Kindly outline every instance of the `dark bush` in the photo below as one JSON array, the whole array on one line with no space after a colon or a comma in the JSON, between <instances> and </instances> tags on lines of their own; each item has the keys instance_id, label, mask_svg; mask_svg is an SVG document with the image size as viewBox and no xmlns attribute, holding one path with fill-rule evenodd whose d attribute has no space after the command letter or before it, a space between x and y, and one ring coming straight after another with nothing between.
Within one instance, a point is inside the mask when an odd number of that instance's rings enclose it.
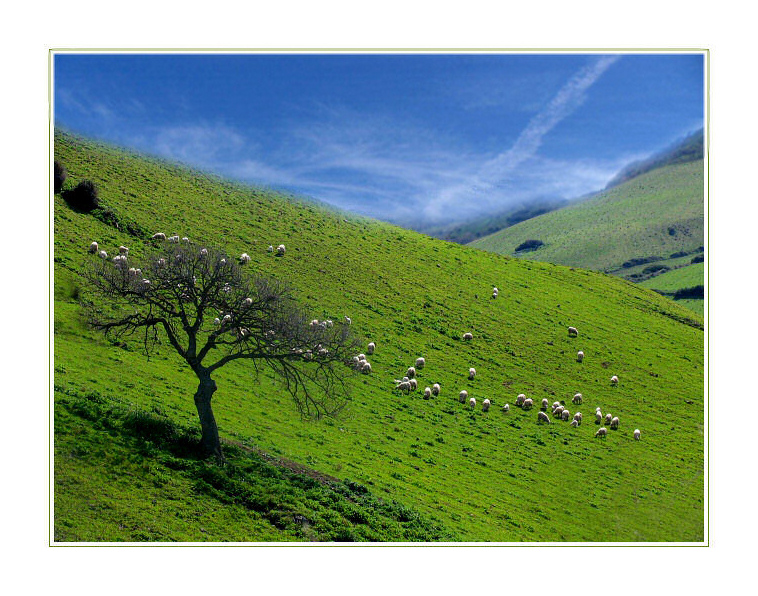
<instances>
[{"instance_id":1,"label":"dark bush","mask_svg":"<svg viewBox=\"0 0 758 596\"><path fill-rule=\"evenodd\" d=\"M691 260L691 264L694 264L704 262L704 256L705 255L701 254L696 256Z\"/></svg>"},{"instance_id":2,"label":"dark bush","mask_svg":"<svg viewBox=\"0 0 758 596\"><path fill-rule=\"evenodd\" d=\"M673 253L670 256L670 258L677 258L686 256L691 253L689 253L685 251L681 251Z\"/></svg>"},{"instance_id":3,"label":"dark bush","mask_svg":"<svg viewBox=\"0 0 758 596\"><path fill-rule=\"evenodd\" d=\"M651 256L649 257L633 258L623 263L622 266L624 268L630 268L639 265L656 261L662 260L662 257L658 256Z\"/></svg>"},{"instance_id":4,"label":"dark bush","mask_svg":"<svg viewBox=\"0 0 758 596\"><path fill-rule=\"evenodd\" d=\"M527 240L516 247L515 252L529 251L533 251L544 245L543 241L531 239L533 240Z\"/></svg>"},{"instance_id":5,"label":"dark bush","mask_svg":"<svg viewBox=\"0 0 758 596\"><path fill-rule=\"evenodd\" d=\"M704 285L699 285L693 287L680 289L675 292L674 297L675 300L684 299L704 299Z\"/></svg>"},{"instance_id":6,"label":"dark bush","mask_svg":"<svg viewBox=\"0 0 758 596\"><path fill-rule=\"evenodd\" d=\"M648 274L665 271L669 270L668 266L657 264L659 265L652 265L645 268L642 271L643 274Z\"/></svg>"},{"instance_id":7,"label":"dark bush","mask_svg":"<svg viewBox=\"0 0 758 596\"><path fill-rule=\"evenodd\" d=\"M67 177L67 172L65 168L59 161L55 160L54 163L54 190L55 194L59 194Z\"/></svg>"},{"instance_id":8,"label":"dark bush","mask_svg":"<svg viewBox=\"0 0 758 596\"><path fill-rule=\"evenodd\" d=\"M88 213L92 211L99 206L99 199L97 186L91 180L83 180L73 189L65 191L62 196L69 206L74 209L81 212Z\"/></svg>"}]
</instances>

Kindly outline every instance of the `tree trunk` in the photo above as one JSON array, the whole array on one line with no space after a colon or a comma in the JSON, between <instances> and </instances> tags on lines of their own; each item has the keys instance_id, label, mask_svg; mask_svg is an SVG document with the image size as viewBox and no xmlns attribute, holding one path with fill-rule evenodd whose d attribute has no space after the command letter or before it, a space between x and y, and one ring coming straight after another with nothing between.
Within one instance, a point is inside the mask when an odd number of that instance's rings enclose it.
<instances>
[{"instance_id":1,"label":"tree trunk","mask_svg":"<svg viewBox=\"0 0 758 596\"><path fill-rule=\"evenodd\" d=\"M211 399L217 388L216 382L212 380L208 374L198 374L200 381L198 389L194 397L194 399L201 425L202 431L202 446L205 457L214 456L218 463L223 463L223 458L217 424L211 406Z\"/></svg>"}]
</instances>

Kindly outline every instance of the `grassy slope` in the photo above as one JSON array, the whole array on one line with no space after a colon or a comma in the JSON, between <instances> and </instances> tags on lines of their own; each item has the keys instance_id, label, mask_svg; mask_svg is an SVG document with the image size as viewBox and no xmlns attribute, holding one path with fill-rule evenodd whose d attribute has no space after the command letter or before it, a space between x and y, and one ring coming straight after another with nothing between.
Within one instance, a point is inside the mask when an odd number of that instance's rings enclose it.
<instances>
[{"instance_id":1,"label":"grassy slope","mask_svg":"<svg viewBox=\"0 0 758 596\"><path fill-rule=\"evenodd\" d=\"M355 378L350 408L341 420L315 423L298 419L286 394L264 373L256 380L247 368L232 364L217 373L216 413L223 436L337 477L357 480L379 498L395 499L467 541L572 540L699 540L703 539L703 335L701 329L681 322L693 314L657 294L611 276L505 257L450 244L375 221L333 214L314 206L292 203L165 164L133 158L119 151L57 135L55 150L73 179L93 178L108 206L150 230L181 234L253 256L250 269L290 280L315 317L350 315L356 332L377 344L372 375ZM55 359L56 417L66 416L65 391L96 392L146 409L157 407L179 425L195 425L193 376L169 349L147 362L135 345L116 347L83 326L77 296L79 270L91 239L111 250L123 242L137 259L145 248L140 242L90 217L73 212L55 197ZM111 450L101 448L83 459L56 457L56 535L61 539L136 539L117 518L148 510L147 499L170 499L166 490L137 489L115 471L107 485L108 509L99 501L103 484L86 470L104 468ZM253 515L246 523L227 502L185 498L181 522L170 517L179 511L155 508L160 539L224 539L266 540L294 538ZM535 425L536 411L501 413L498 407L522 391L537 399L568 400L577 390L585 394L585 424L575 430L563 423L542 427ZM419 387L440 382L441 397L430 401L394 393L392 382L420 355L427 357ZM596 426L587 420L595 405L620 416L623 426L604 441L592 439ZM83 431L56 424L56 453L74 452L80 436L95 430L86 419ZM488 414L467 411L455 398L464 387L480 402L488 396L495 406ZM196 490L170 469L158 471L176 485L176 495ZM154 460L147 454L134 483L150 483ZM264 247L285 242L287 257L271 258ZM579 327L579 339L566 337L567 325ZM470 329L476 340L464 344L458 338ZM643 442L633 442L630 431L642 428ZM465 379L470 365L479 371L475 382ZM577 348L587 354L581 366L573 360ZM622 381L615 390L607 382L612 373ZM488 298L494 285L502 289L498 300ZM123 459L134 449L121 440ZM228 525L236 518L246 529Z\"/></svg>"},{"instance_id":2,"label":"grassy slope","mask_svg":"<svg viewBox=\"0 0 758 596\"><path fill-rule=\"evenodd\" d=\"M670 293L675 292L680 289L693 287L699 285L704 285L704 263L697 263L688 265L669 271L645 281L641 282L640 285L647 288L659 290ZM704 312L704 300L700 299L688 299L677 301L703 316Z\"/></svg>"},{"instance_id":3,"label":"grassy slope","mask_svg":"<svg viewBox=\"0 0 758 596\"><path fill-rule=\"evenodd\" d=\"M537 239L546 243L538 251L522 254L523 258L551 262L603 271L619 270L622 263L632 258L654 256L666 257L679 251L691 251L703 244L703 161L699 161L660 168L635 178L619 186L601 193L595 198L526 221L492 235L473 242L471 246L502 254L514 254L515 247L529 239ZM677 231L673 236L668 233L671 226Z\"/></svg>"}]
</instances>

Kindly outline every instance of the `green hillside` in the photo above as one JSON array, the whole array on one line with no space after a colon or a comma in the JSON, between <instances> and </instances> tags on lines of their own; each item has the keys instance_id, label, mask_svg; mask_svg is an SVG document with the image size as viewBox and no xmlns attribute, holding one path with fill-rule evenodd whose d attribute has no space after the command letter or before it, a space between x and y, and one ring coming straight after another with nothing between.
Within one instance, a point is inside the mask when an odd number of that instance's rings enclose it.
<instances>
[{"instance_id":1,"label":"green hillside","mask_svg":"<svg viewBox=\"0 0 758 596\"><path fill-rule=\"evenodd\" d=\"M502 254L516 255L516 248L522 243L533 238L545 244L535 251L519 254L523 258L556 263L602 271L624 273L624 264L633 259L650 259L650 263L662 262L679 252L693 253L702 249L704 235L703 165L701 161L659 168L597 195L596 197L526 221L471 243L473 247Z\"/></svg>"},{"instance_id":2,"label":"green hillside","mask_svg":"<svg viewBox=\"0 0 758 596\"><path fill-rule=\"evenodd\" d=\"M668 295L673 296L679 291L684 288L691 288L704 285L704 263L697 263L688 265L668 271L640 283L642 286L662 292ZM702 299L677 300L703 315L704 304Z\"/></svg>"},{"instance_id":3,"label":"green hillside","mask_svg":"<svg viewBox=\"0 0 758 596\"><path fill-rule=\"evenodd\" d=\"M68 187L85 178L93 179L109 212L98 217L75 212L57 195L54 199L54 449L54 536L56 541L289 541L294 540L497 541L702 541L704 537L704 363L702 318L655 292L604 274L508 257L452 244L369 219L342 214L56 132L55 155L69 171ZM159 230L251 256L250 270L292 282L298 299L319 319L351 316L353 329L365 342L376 341L372 373L351 380L351 402L340 418L317 422L299 419L286 391L263 369L257 379L250 368L234 363L217 371L214 407L229 462L222 468L193 456L198 424L192 397L196 377L167 345L147 361L140 351L142 338L112 342L85 326L81 302L90 295L79 273L90 257L85 250L93 239L110 252L123 243L136 261L147 252L149 235ZM576 429L564 422L536 425L537 410L523 411L512 404L517 394L569 403L577 390L584 394L584 423ZM394 390L394 382L419 355L426 358L417 393L406 396ZM595 440L594 407L621 417L621 428ZM463 388L478 400L492 399L491 411L470 410L456 399ZM443 387L439 398L423 400L423 387L438 382ZM286 257L272 258L265 247L286 243ZM579 338L567 337L568 325L579 328ZM478 370L474 382L466 379L469 366ZM460 341L465 331L473 332L473 342ZM580 348L586 354L582 365L574 357ZM642 430L642 441L631 438L635 427ZM621 379L617 388L608 383L614 373ZM493 285L501 289L498 299L491 299Z\"/></svg>"}]
</instances>

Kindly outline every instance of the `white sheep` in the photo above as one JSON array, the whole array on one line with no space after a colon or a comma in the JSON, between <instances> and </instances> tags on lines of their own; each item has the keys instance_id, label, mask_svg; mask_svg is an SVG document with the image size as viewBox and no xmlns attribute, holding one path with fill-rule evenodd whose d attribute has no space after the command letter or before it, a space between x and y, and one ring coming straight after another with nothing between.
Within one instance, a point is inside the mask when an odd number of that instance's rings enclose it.
<instances>
[{"instance_id":1,"label":"white sheep","mask_svg":"<svg viewBox=\"0 0 758 596\"><path fill-rule=\"evenodd\" d=\"M570 416L570 414L569 410L564 409L561 413L561 417L562 421L568 421Z\"/></svg>"},{"instance_id":2,"label":"white sheep","mask_svg":"<svg viewBox=\"0 0 758 596\"><path fill-rule=\"evenodd\" d=\"M434 396L438 396L440 392L440 385L437 383L435 383L432 387L432 393Z\"/></svg>"},{"instance_id":3,"label":"white sheep","mask_svg":"<svg viewBox=\"0 0 758 596\"><path fill-rule=\"evenodd\" d=\"M347 325L351 325L352 322L350 317L346 316L344 316L344 319L347 324Z\"/></svg>"},{"instance_id":4,"label":"white sheep","mask_svg":"<svg viewBox=\"0 0 758 596\"><path fill-rule=\"evenodd\" d=\"M483 413L488 411L490 407L490 403L491 403L489 399L485 399L482 404Z\"/></svg>"},{"instance_id":5,"label":"white sheep","mask_svg":"<svg viewBox=\"0 0 758 596\"><path fill-rule=\"evenodd\" d=\"M552 415L560 417L565 408L562 404L558 406L559 407L553 408Z\"/></svg>"},{"instance_id":6,"label":"white sheep","mask_svg":"<svg viewBox=\"0 0 758 596\"><path fill-rule=\"evenodd\" d=\"M364 361L366 360L366 358L365 354L362 353L357 356L359 360Z\"/></svg>"},{"instance_id":7,"label":"white sheep","mask_svg":"<svg viewBox=\"0 0 758 596\"><path fill-rule=\"evenodd\" d=\"M506 403L502 408L502 411L507 413L508 411L509 413L510 408L509 404Z\"/></svg>"},{"instance_id":8,"label":"white sheep","mask_svg":"<svg viewBox=\"0 0 758 596\"><path fill-rule=\"evenodd\" d=\"M614 430L617 430L619 426L619 419L617 416L612 418L610 427Z\"/></svg>"},{"instance_id":9,"label":"white sheep","mask_svg":"<svg viewBox=\"0 0 758 596\"><path fill-rule=\"evenodd\" d=\"M584 352L582 351L578 351L577 354L577 362L581 363L583 360L584 356Z\"/></svg>"},{"instance_id":10,"label":"white sheep","mask_svg":"<svg viewBox=\"0 0 758 596\"><path fill-rule=\"evenodd\" d=\"M551 422L549 418L545 412L539 411L537 417L537 421L538 423L543 422L550 424Z\"/></svg>"},{"instance_id":11,"label":"white sheep","mask_svg":"<svg viewBox=\"0 0 758 596\"><path fill-rule=\"evenodd\" d=\"M334 323L333 322L332 320L326 320L325 323L327 328L332 328ZM369 352L370 354L373 352Z\"/></svg>"},{"instance_id":12,"label":"white sheep","mask_svg":"<svg viewBox=\"0 0 758 596\"><path fill-rule=\"evenodd\" d=\"M430 387L426 387L424 390L424 398L426 399L430 399L432 395L432 391Z\"/></svg>"},{"instance_id":13,"label":"white sheep","mask_svg":"<svg viewBox=\"0 0 758 596\"><path fill-rule=\"evenodd\" d=\"M463 334L462 339L465 340L472 340L473 338L473 337L472 333L468 332L467 332Z\"/></svg>"},{"instance_id":14,"label":"white sheep","mask_svg":"<svg viewBox=\"0 0 758 596\"><path fill-rule=\"evenodd\" d=\"M285 245L281 244L277 247L276 255L277 253L277 256L282 256L285 254L286 248L285 250Z\"/></svg>"},{"instance_id":15,"label":"white sheep","mask_svg":"<svg viewBox=\"0 0 758 596\"><path fill-rule=\"evenodd\" d=\"M409 367L406 373L406 375L410 378L414 378L416 374L416 370L413 366Z\"/></svg>"},{"instance_id":16,"label":"white sheep","mask_svg":"<svg viewBox=\"0 0 758 596\"><path fill-rule=\"evenodd\" d=\"M608 412L605 416L605 424L610 424L612 421L613 416L609 413Z\"/></svg>"},{"instance_id":17,"label":"white sheep","mask_svg":"<svg viewBox=\"0 0 758 596\"><path fill-rule=\"evenodd\" d=\"M253 302L252 298L248 297L244 299L243 304L244 307L248 307L252 306Z\"/></svg>"},{"instance_id":18,"label":"white sheep","mask_svg":"<svg viewBox=\"0 0 758 596\"><path fill-rule=\"evenodd\" d=\"M89 253L94 254L98 252L99 246L97 242L93 241L89 246L88 251Z\"/></svg>"},{"instance_id":19,"label":"white sheep","mask_svg":"<svg viewBox=\"0 0 758 596\"><path fill-rule=\"evenodd\" d=\"M367 352L370 356L371 355L374 353L375 348L375 344L374 342L370 342L367 347ZM331 321L327 321L327 325L329 322Z\"/></svg>"},{"instance_id":20,"label":"white sheep","mask_svg":"<svg viewBox=\"0 0 758 596\"><path fill-rule=\"evenodd\" d=\"M409 379L409 381L408 381L411 387L414 391L417 390L418 386L418 383L416 379L415 378L413 379Z\"/></svg>"},{"instance_id":21,"label":"white sheep","mask_svg":"<svg viewBox=\"0 0 758 596\"><path fill-rule=\"evenodd\" d=\"M396 385L396 389L398 389L402 391L409 392L411 389L411 384L407 381L402 381Z\"/></svg>"},{"instance_id":22,"label":"white sheep","mask_svg":"<svg viewBox=\"0 0 758 596\"><path fill-rule=\"evenodd\" d=\"M232 318L231 315L227 314L223 317L222 322L222 324L226 324L230 322Z\"/></svg>"},{"instance_id":23,"label":"white sheep","mask_svg":"<svg viewBox=\"0 0 758 596\"><path fill-rule=\"evenodd\" d=\"M206 248L202 248L200 251L200 256L203 257L204 257L208 255L208 251Z\"/></svg>"},{"instance_id":24,"label":"white sheep","mask_svg":"<svg viewBox=\"0 0 758 596\"><path fill-rule=\"evenodd\" d=\"M459 399L460 403L465 403L468 397L468 393L466 390L462 390L459 394Z\"/></svg>"},{"instance_id":25,"label":"white sheep","mask_svg":"<svg viewBox=\"0 0 758 596\"><path fill-rule=\"evenodd\" d=\"M165 233L160 232L156 232L158 233L153 234L152 239L155 240L166 240L166 236Z\"/></svg>"},{"instance_id":26,"label":"white sheep","mask_svg":"<svg viewBox=\"0 0 758 596\"><path fill-rule=\"evenodd\" d=\"M547 398L543 398L541 404L541 408L544 410L546 410L549 404L548 400Z\"/></svg>"},{"instance_id":27,"label":"white sheep","mask_svg":"<svg viewBox=\"0 0 758 596\"><path fill-rule=\"evenodd\" d=\"M635 429L633 435L635 440L638 441L640 440L641 434L639 429Z\"/></svg>"},{"instance_id":28,"label":"white sheep","mask_svg":"<svg viewBox=\"0 0 758 596\"><path fill-rule=\"evenodd\" d=\"M577 422L577 424L581 424L582 420L582 415L580 412L576 412L573 417L573 420Z\"/></svg>"},{"instance_id":29,"label":"white sheep","mask_svg":"<svg viewBox=\"0 0 758 596\"><path fill-rule=\"evenodd\" d=\"M498 295L498 293L497 292L493 292L492 297L494 299L496 299Z\"/></svg>"},{"instance_id":30,"label":"white sheep","mask_svg":"<svg viewBox=\"0 0 758 596\"><path fill-rule=\"evenodd\" d=\"M578 393L574 395L572 399L572 403L577 404L582 404L583 400L582 393Z\"/></svg>"},{"instance_id":31,"label":"white sheep","mask_svg":"<svg viewBox=\"0 0 758 596\"><path fill-rule=\"evenodd\" d=\"M177 235L173 235L167 238L170 243L178 243L179 241L179 236Z\"/></svg>"},{"instance_id":32,"label":"white sheep","mask_svg":"<svg viewBox=\"0 0 758 596\"><path fill-rule=\"evenodd\" d=\"M246 264L250 262L251 261L251 257L246 253L242 253L239 260L241 264Z\"/></svg>"},{"instance_id":33,"label":"white sheep","mask_svg":"<svg viewBox=\"0 0 758 596\"><path fill-rule=\"evenodd\" d=\"M596 411L596 416L595 414L596 420L596 424L601 424L603 419L602 413L600 411Z\"/></svg>"},{"instance_id":34,"label":"white sheep","mask_svg":"<svg viewBox=\"0 0 758 596\"><path fill-rule=\"evenodd\" d=\"M118 255L113 257L113 262L116 267L121 267L126 265L126 260L127 260L125 255Z\"/></svg>"},{"instance_id":35,"label":"white sheep","mask_svg":"<svg viewBox=\"0 0 758 596\"><path fill-rule=\"evenodd\" d=\"M160 267L165 267L166 263L166 259L164 258L159 258L156 263Z\"/></svg>"},{"instance_id":36,"label":"white sheep","mask_svg":"<svg viewBox=\"0 0 758 596\"><path fill-rule=\"evenodd\" d=\"M129 249L127 247L123 246L119 246L118 251L119 249L119 254L124 255L128 254Z\"/></svg>"},{"instance_id":37,"label":"white sheep","mask_svg":"<svg viewBox=\"0 0 758 596\"><path fill-rule=\"evenodd\" d=\"M577 427L579 424L577 420L575 419L573 419L570 424L573 427Z\"/></svg>"},{"instance_id":38,"label":"white sheep","mask_svg":"<svg viewBox=\"0 0 758 596\"><path fill-rule=\"evenodd\" d=\"M371 372L371 365L368 361L364 361L362 366L361 369L361 373L366 374L372 373Z\"/></svg>"},{"instance_id":39,"label":"white sheep","mask_svg":"<svg viewBox=\"0 0 758 596\"><path fill-rule=\"evenodd\" d=\"M519 394L516 398L515 405L519 407L523 405L526 398L525 394Z\"/></svg>"},{"instance_id":40,"label":"white sheep","mask_svg":"<svg viewBox=\"0 0 758 596\"><path fill-rule=\"evenodd\" d=\"M100 258L105 259L109 258L108 257L108 255L106 251L104 250L100 250L98 254Z\"/></svg>"},{"instance_id":41,"label":"white sheep","mask_svg":"<svg viewBox=\"0 0 758 596\"><path fill-rule=\"evenodd\" d=\"M214 317L213 324L216 325L220 325L221 321L217 316L215 319Z\"/></svg>"},{"instance_id":42,"label":"white sheep","mask_svg":"<svg viewBox=\"0 0 758 596\"><path fill-rule=\"evenodd\" d=\"M274 252L274 247L271 245L269 245L267 249L267 252L271 253Z\"/></svg>"},{"instance_id":43,"label":"white sheep","mask_svg":"<svg viewBox=\"0 0 758 596\"><path fill-rule=\"evenodd\" d=\"M524 410L528 410L532 408L533 406L533 400L530 398L526 398L528 399L525 399L522 406Z\"/></svg>"},{"instance_id":44,"label":"white sheep","mask_svg":"<svg viewBox=\"0 0 758 596\"><path fill-rule=\"evenodd\" d=\"M130 277L136 277L137 275L137 271L134 267L128 269L128 273Z\"/></svg>"},{"instance_id":45,"label":"white sheep","mask_svg":"<svg viewBox=\"0 0 758 596\"><path fill-rule=\"evenodd\" d=\"M599 430L595 433L595 437L606 437L607 433L607 429L604 427L602 427L598 429Z\"/></svg>"},{"instance_id":46,"label":"white sheep","mask_svg":"<svg viewBox=\"0 0 758 596\"><path fill-rule=\"evenodd\" d=\"M559 401L555 401L554 403L553 401L552 408L554 409L561 405Z\"/></svg>"},{"instance_id":47,"label":"white sheep","mask_svg":"<svg viewBox=\"0 0 758 596\"><path fill-rule=\"evenodd\" d=\"M425 364L425 359L422 357L420 357L416 359L415 363L415 367L420 370L424 368Z\"/></svg>"},{"instance_id":48,"label":"white sheep","mask_svg":"<svg viewBox=\"0 0 758 596\"><path fill-rule=\"evenodd\" d=\"M568 327L568 335L571 337L577 337L578 335L578 330L574 327Z\"/></svg>"},{"instance_id":49,"label":"white sheep","mask_svg":"<svg viewBox=\"0 0 758 596\"><path fill-rule=\"evenodd\" d=\"M472 409L474 409L476 405L476 400L474 397L470 397L472 398L469 398L469 407Z\"/></svg>"},{"instance_id":50,"label":"white sheep","mask_svg":"<svg viewBox=\"0 0 758 596\"><path fill-rule=\"evenodd\" d=\"M225 258L221 258L219 262L221 265L225 265L227 263L227 259Z\"/></svg>"},{"instance_id":51,"label":"white sheep","mask_svg":"<svg viewBox=\"0 0 758 596\"><path fill-rule=\"evenodd\" d=\"M473 367L469 369L469 374L468 378L469 380L473 380L475 378L476 374L476 371Z\"/></svg>"},{"instance_id":52,"label":"white sheep","mask_svg":"<svg viewBox=\"0 0 758 596\"><path fill-rule=\"evenodd\" d=\"M615 375L613 375L610 380L611 384L615 386L616 385L618 385L619 380L617 376Z\"/></svg>"},{"instance_id":53,"label":"white sheep","mask_svg":"<svg viewBox=\"0 0 758 596\"><path fill-rule=\"evenodd\" d=\"M187 237L182 237L182 241L186 243L189 243L189 238Z\"/></svg>"}]
</instances>

